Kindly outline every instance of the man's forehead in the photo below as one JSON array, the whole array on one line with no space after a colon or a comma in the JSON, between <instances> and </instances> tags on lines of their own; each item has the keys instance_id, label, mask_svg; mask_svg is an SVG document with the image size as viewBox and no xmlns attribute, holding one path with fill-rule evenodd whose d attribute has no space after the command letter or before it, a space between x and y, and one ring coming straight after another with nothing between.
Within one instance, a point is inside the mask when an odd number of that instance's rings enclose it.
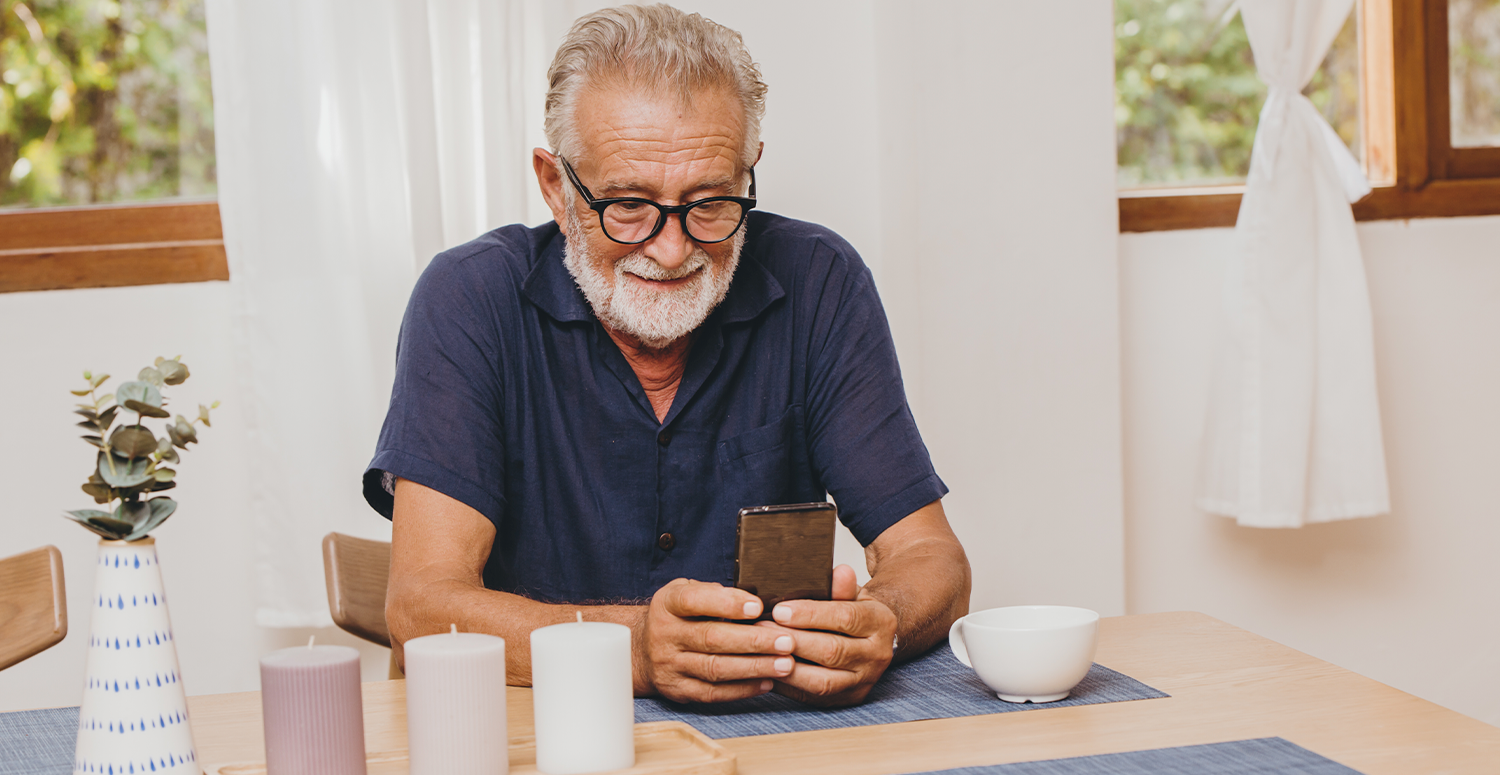
<instances>
[{"instance_id":1,"label":"man's forehead","mask_svg":"<svg viewBox=\"0 0 1500 775\"><path fill-rule=\"evenodd\" d=\"M728 175L736 172L744 146L743 109L726 89L709 87L686 96L660 90L593 88L581 93L573 115L581 152L578 162L609 178L650 174L663 165L691 168L694 173Z\"/></svg>"}]
</instances>

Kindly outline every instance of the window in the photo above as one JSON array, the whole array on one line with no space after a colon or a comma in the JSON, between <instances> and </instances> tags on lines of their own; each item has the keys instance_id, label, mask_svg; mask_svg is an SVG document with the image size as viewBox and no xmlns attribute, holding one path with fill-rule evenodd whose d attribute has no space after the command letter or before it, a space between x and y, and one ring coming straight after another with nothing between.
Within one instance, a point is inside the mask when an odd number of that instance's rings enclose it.
<instances>
[{"instance_id":1,"label":"window","mask_svg":"<svg viewBox=\"0 0 1500 775\"><path fill-rule=\"evenodd\" d=\"M1361 0L1307 93L1363 161L1375 191L1352 207L1358 220L1500 213L1500 56L1500 0ZM1264 88L1254 76L1233 3L1226 0L1116 0L1117 72L1117 134L1120 140L1120 227L1123 232L1233 225L1237 216L1250 143ZM1143 154L1137 136L1172 126L1171 153ZM1138 116L1143 98L1130 89L1150 76L1156 116Z\"/></svg>"},{"instance_id":2,"label":"window","mask_svg":"<svg viewBox=\"0 0 1500 775\"><path fill-rule=\"evenodd\" d=\"M228 279L215 193L212 98L209 89L206 29L202 0L0 0L0 292Z\"/></svg>"}]
</instances>

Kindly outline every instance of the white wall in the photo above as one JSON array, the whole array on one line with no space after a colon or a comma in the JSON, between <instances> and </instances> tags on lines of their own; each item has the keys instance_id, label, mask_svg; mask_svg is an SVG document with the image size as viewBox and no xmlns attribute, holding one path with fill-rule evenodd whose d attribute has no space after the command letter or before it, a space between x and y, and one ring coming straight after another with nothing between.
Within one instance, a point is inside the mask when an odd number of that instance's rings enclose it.
<instances>
[{"instance_id":1,"label":"white wall","mask_svg":"<svg viewBox=\"0 0 1500 775\"><path fill-rule=\"evenodd\" d=\"M1199 610L1482 720L1500 725L1500 666L1493 660L1500 630L1500 561L1500 358L1500 217L1366 223L1358 227L1372 295L1380 396L1394 512L1388 516L1281 531L1244 528L1193 508L1195 478L1218 315L1223 261L1232 233L1229 229L1124 235L1120 238L1124 371L1128 608L1133 613L1184 609Z\"/></svg>"}]
</instances>

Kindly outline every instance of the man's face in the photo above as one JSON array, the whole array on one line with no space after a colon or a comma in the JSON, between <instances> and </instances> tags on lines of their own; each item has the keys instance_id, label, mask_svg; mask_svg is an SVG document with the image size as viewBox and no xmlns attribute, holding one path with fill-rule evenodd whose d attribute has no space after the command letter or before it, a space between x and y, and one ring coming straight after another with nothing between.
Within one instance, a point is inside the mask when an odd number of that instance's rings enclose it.
<instances>
[{"instance_id":1,"label":"man's face","mask_svg":"<svg viewBox=\"0 0 1500 775\"><path fill-rule=\"evenodd\" d=\"M712 196L742 195L747 172L741 163L743 135L740 106L724 89L697 93L689 109L674 95L650 95L626 89L589 90L580 96L574 119L579 131L581 158L569 159L580 180L596 198L637 197L672 206ZM669 216L656 237L637 245L621 245L604 234L596 215L577 194L560 223L567 237L566 265L603 324L652 348L661 349L697 328L728 291L743 243L744 228L728 241L703 246L684 234L679 216Z\"/></svg>"}]
</instances>

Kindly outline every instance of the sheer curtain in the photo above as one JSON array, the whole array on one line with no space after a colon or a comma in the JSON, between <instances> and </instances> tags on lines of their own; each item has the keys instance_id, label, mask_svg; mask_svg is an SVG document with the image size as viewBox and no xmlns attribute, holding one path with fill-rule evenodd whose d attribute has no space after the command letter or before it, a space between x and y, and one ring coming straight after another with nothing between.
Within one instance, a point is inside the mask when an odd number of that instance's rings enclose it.
<instances>
[{"instance_id":1,"label":"sheer curtain","mask_svg":"<svg viewBox=\"0 0 1500 775\"><path fill-rule=\"evenodd\" d=\"M208 0L221 214L229 260L238 357L249 433L251 486L257 556L258 624L275 628L329 625L319 541L330 530L381 538L390 530L360 497L359 478L371 455L389 395L398 327L411 286L431 255L502 224L547 218L527 163L530 148L539 145L546 61L542 30L543 0L372 0L323 2Z\"/></svg>"},{"instance_id":2,"label":"sheer curtain","mask_svg":"<svg viewBox=\"0 0 1500 775\"><path fill-rule=\"evenodd\" d=\"M1210 512L1236 517L1242 526L1295 527L1308 523L1380 514L1390 510L1376 386L1370 305L1361 253L1349 204L1371 190L1352 154L1302 91L1309 82L1352 9L1355 0L1241 0L1241 10L1259 74L1270 88L1256 135L1249 177L1238 220L1226 298L1230 332L1218 358L1206 432L1199 505Z\"/></svg>"}]
</instances>

